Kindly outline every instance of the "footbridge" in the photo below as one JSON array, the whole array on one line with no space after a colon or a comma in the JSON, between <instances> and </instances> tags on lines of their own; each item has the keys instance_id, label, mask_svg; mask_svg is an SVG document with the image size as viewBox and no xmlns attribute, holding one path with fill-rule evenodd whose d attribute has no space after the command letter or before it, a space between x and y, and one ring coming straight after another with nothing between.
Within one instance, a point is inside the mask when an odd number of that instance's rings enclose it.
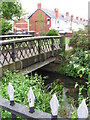
<instances>
[{"instance_id":1,"label":"footbridge","mask_svg":"<svg viewBox=\"0 0 90 120\"><path fill-rule=\"evenodd\" d=\"M37 37L21 38L17 39L9 40L0 41L0 76L2 76L4 70L9 69L11 71L17 70L18 71L23 73L24 74L30 73L31 72L48 64L54 61L55 61L57 55L58 56L60 53L60 52L61 47L64 51L64 36L39 36L41 37Z\"/></svg>"}]
</instances>

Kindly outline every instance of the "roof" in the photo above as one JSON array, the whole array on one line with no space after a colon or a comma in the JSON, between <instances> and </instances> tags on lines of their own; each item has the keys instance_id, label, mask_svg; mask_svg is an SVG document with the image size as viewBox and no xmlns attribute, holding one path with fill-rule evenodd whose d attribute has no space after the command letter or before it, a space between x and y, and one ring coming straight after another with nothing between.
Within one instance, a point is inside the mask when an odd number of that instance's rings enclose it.
<instances>
[{"instance_id":1,"label":"roof","mask_svg":"<svg viewBox=\"0 0 90 120\"><path fill-rule=\"evenodd\" d=\"M50 17L53 18L55 18L55 12L53 11L42 8L40 9Z\"/></svg>"},{"instance_id":2,"label":"roof","mask_svg":"<svg viewBox=\"0 0 90 120\"><path fill-rule=\"evenodd\" d=\"M48 10L44 8L40 8L42 9L37 9L36 11L31 14L29 15L28 19L37 11L40 10L45 13L48 17L52 18L56 18L55 13L55 11ZM71 16L66 16L65 14L59 13L59 19L66 22L70 22L71 20ZM80 23L78 24L83 23L79 20L77 21L74 17L73 22L76 23Z\"/></svg>"},{"instance_id":3,"label":"roof","mask_svg":"<svg viewBox=\"0 0 90 120\"><path fill-rule=\"evenodd\" d=\"M51 18L57 18L55 16L55 12L53 11L42 8L40 9L38 9L33 13L29 15L28 19L38 10L40 10L45 13L45 14ZM64 14L59 13L59 17L60 19L63 18Z\"/></svg>"},{"instance_id":4,"label":"roof","mask_svg":"<svg viewBox=\"0 0 90 120\"><path fill-rule=\"evenodd\" d=\"M33 13L29 15L28 19L38 10L40 10L45 13L45 14L51 18L56 18L55 13L54 11L49 10L42 8L40 9L38 9ZM66 17L66 15L61 13L59 13L59 19L65 21L70 21L71 19L71 17L70 16Z\"/></svg>"}]
</instances>

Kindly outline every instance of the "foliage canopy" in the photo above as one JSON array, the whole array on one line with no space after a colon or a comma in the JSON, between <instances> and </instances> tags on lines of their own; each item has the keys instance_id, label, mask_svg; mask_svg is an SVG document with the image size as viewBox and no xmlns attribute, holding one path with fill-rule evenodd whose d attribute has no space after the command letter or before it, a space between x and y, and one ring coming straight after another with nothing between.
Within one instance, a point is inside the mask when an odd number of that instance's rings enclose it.
<instances>
[{"instance_id":1,"label":"foliage canopy","mask_svg":"<svg viewBox=\"0 0 90 120\"><path fill-rule=\"evenodd\" d=\"M18 1L20 0L12 0L8 1L5 2L1 1L0 2L0 34L6 34L6 31L7 33L10 29L11 31L12 26L9 21L9 20L20 19L20 15L21 17L23 10L22 12L22 7L20 2Z\"/></svg>"},{"instance_id":2,"label":"foliage canopy","mask_svg":"<svg viewBox=\"0 0 90 120\"><path fill-rule=\"evenodd\" d=\"M3 18L7 19L8 20L12 20L13 17L20 18L20 17L22 13L22 7L20 2L19 1L19 0L14 1L14 0L11 1L13 2L1 2L1 7L0 12Z\"/></svg>"},{"instance_id":3,"label":"foliage canopy","mask_svg":"<svg viewBox=\"0 0 90 120\"><path fill-rule=\"evenodd\" d=\"M4 34L8 31L12 29L12 24L10 24L10 22L4 19L1 19L0 22L1 23L0 27L1 25L0 30L0 34Z\"/></svg>"}]
</instances>

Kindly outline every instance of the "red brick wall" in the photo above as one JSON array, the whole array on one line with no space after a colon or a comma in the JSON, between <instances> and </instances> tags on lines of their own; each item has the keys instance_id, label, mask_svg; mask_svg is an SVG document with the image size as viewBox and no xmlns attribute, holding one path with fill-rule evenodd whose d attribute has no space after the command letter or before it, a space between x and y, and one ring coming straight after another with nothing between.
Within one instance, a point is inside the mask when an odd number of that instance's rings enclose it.
<instances>
[{"instance_id":1,"label":"red brick wall","mask_svg":"<svg viewBox=\"0 0 90 120\"><path fill-rule=\"evenodd\" d=\"M41 34L46 33L49 29L51 25L51 18L49 23L47 26L47 18L49 18L46 14L39 9L39 10L36 11L29 19L29 31L35 31L36 33L36 35L43 35ZM46 34L44 34L44 35L45 35Z\"/></svg>"},{"instance_id":2,"label":"red brick wall","mask_svg":"<svg viewBox=\"0 0 90 120\"><path fill-rule=\"evenodd\" d=\"M22 18L15 24L14 22L13 28L14 32L17 32L17 29L16 31L14 27L20 28L22 30L18 30L21 32L26 31L28 31L28 23Z\"/></svg>"}]
</instances>

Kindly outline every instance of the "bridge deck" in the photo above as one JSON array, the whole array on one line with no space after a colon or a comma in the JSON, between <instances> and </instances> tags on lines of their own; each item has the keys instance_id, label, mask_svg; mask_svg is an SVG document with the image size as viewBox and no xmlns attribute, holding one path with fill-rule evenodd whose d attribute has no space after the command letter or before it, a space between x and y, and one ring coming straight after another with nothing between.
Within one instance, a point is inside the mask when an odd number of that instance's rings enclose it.
<instances>
[{"instance_id":1,"label":"bridge deck","mask_svg":"<svg viewBox=\"0 0 90 120\"><path fill-rule=\"evenodd\" d=\"M50 58L42 62L37 63L30 66L26 68L21 70L20 72L24 75L28 74L46 65L50 63L55 61L56 57L51 57L53 58Z\"/></svg>"}]
</instances>

